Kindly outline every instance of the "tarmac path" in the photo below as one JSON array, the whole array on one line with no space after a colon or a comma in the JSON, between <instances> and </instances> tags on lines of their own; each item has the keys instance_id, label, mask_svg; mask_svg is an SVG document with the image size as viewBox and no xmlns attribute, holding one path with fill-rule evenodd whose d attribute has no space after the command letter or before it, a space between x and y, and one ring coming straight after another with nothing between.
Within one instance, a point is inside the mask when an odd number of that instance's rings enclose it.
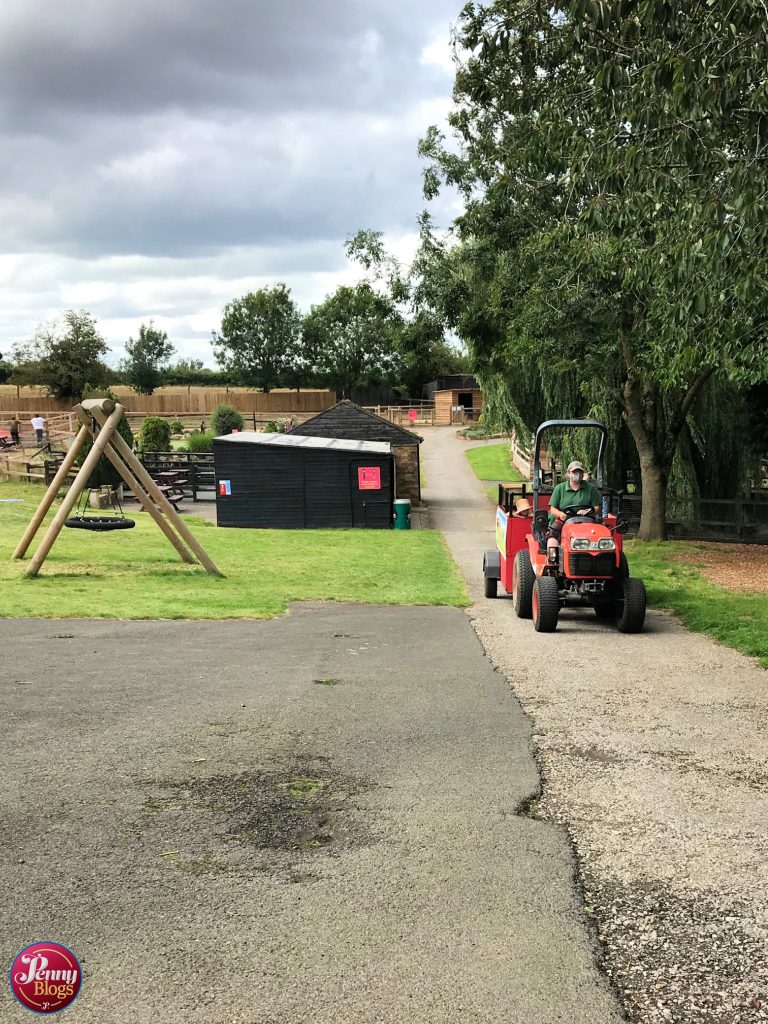
<instances>
[{"instance_id":1,"label":"tarmac path","mask_svg":"<svg viewBox=\"0 0 768 1024\"><path fill-rule=\"evenodd\" d=\"M395 608L330 604L293 606L289 615L269 621L175 622L0 620L0 719L3 725L0 783L0 958L6 964L31 940L57 939L81 957L83 992L60 1018L74 1024L364 1024L617 1024L622 1017L595 961L595 943L574 885L574 864L564 830L519 812L540 784L531 751L530 726L505 681L484 655L464 611L444 608ZM1 983L0 1021L20 1024L31 1018Z\"/></svg>"}]
</instances>

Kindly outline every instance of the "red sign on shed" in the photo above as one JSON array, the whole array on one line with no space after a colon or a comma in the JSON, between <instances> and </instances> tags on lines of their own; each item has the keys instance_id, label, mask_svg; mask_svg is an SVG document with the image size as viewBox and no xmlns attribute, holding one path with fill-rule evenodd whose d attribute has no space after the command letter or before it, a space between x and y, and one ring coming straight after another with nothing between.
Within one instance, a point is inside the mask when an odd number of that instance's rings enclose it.
<instances>
[{"instance_id":1,"label":"red sign on shed","mask_svg":"<svg viewBox=\"0 0 768 1024\"><path fill-rule=\"evenodd\" d=\"M373 467L358 467L358 484L359 490L381 490L381 474L380 467L375 466Z\"/></svg>"}]
</instances>

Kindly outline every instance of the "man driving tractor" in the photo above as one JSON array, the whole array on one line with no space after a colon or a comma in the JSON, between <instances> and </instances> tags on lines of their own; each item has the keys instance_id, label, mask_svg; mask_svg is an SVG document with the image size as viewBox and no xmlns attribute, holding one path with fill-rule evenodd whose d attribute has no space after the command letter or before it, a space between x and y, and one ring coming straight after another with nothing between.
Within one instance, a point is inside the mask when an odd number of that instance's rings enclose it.
<instances>
[{"instance_id":1,"label":"man driving tractor","mask_svg":"<svg viewBox=\"0 0 768 1024\"><path fill-rule=\"evenodd\" d=\"M549 527L547 543L548 561L555 564L558 558L557 554L563 525L569 517L574 515L574 509L578 510L578 515L599 515L600 503L598 491L593 484L584 480L585 468L580 461L572 461L567 468L567 480L556 484L551 497L549 508Z\"/></svg>"}]
</instances>

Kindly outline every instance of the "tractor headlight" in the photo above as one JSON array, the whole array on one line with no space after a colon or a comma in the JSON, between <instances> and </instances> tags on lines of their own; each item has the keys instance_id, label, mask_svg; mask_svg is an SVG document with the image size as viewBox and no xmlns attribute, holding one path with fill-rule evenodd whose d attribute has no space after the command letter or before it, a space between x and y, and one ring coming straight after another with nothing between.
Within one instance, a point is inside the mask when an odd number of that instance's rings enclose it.
<instances>
[{"instance_id":1,"label":"tractor headlight","mask_svg":"<svg viewBox=\"0 0 768 1024\"><path fill-rule=\"evenodd\" d=\"M571 550L589 550L590 546L590 542L588 538L581 538L577 537L572 539L570 544Z\"/></svg>"},{"instance_id":2,"label":"tractor headlight","mask_svg":"<svg viewBox=\"0 0 768 1024\"><path fill-rule=\"evenodd\" d=\"M601 538L598 542L598 550L606 551L609 550L615 550L615 541L611 538Z\"/></svg>"}]
</instances>

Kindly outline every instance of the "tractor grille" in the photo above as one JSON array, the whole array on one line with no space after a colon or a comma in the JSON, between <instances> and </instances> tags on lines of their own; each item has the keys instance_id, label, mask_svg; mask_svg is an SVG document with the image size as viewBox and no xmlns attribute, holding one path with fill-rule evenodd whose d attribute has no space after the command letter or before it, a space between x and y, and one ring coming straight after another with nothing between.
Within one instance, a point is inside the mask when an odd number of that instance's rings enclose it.
<instances>
[{"instance_id":1,"label":"tractor grille","mask_svg":"<svg viewBox=\"0 0 768 1024\"><path fill-rule=\"evenodd\" d=\"M603 552L592 554L585 552L569 552L569 575L579 577L613 577L615 568L615 552Z\"/></svg>"}]
</instances>

